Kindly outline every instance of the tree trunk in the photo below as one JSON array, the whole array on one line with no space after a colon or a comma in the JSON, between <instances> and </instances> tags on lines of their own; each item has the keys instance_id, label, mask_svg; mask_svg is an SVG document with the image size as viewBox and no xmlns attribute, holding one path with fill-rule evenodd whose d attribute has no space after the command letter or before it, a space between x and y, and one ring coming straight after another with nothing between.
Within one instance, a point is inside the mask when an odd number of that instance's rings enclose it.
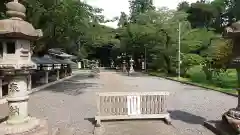
<instances>
[{"instance_id":1,"label":"tree trunk","mask_svg":"<svg viewBox=\"0 0 240 135\"><path fill-rule=\"evenodd\" d=\"M211 72L207 66L205 66L204 65L203 70L206 76L206 80L211 81L212 81L212 70Z\"/></svg>"},{"instance_id":2,"label":"tree trunk","mask_svg":"<svg viewBox=\"0 0 240 135\"><path fill-rule=\"evenodd\" d=\"M166 63L167 69L167 74L172 74L171 67L171 62L169 58L164 54L163 56Z\"/></svg>"}]
</instances>

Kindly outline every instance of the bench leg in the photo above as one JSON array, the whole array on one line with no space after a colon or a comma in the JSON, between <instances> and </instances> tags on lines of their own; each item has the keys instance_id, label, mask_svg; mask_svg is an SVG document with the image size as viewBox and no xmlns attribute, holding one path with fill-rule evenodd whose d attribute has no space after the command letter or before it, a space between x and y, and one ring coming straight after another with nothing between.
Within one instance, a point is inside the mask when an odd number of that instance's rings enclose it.
<instances>
[{"instance_id":1,"label":"bench leg","mask_svg":"<svg viewBox=\"0 0 240 135\"><path fill-rule=\"evenodd\" d=\"M100 127L101 125L101 121L102 120L98 119L96 121L96 127Z\"/></svg>"},{"instance_id":2,"label":"bench leg","mask_svg":"<svg viewBox=\"0 0 240 135\"><path fill-rule=\"evenodd\" d=\"M168 117L167 115L164 119L165 121L169 126L171 123L171 119L169 114Z\"/></svg>"}]
</instances>

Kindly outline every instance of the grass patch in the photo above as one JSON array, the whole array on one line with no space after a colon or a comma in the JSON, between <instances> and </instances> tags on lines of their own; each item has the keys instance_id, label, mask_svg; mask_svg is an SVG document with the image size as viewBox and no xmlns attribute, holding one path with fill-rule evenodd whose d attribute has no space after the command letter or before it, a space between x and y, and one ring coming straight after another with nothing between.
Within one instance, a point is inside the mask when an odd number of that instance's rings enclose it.
<instances>
[{"instance_id":1,"label":"grass patch","mask_svg":"<svg viewBox=\"0 0 240 135\"><path fill-rule=\"evenodd\" d=\"M167 75L163 73L155 72L149 72L149 75L160 77L161 77L177 81L182 82L188 84L190 84L201 87L208 89L225 93L237 95L237 91L232 88L222 88L217 86L213 84L209 84L206 82L195 82L188 78L182 78L182 77L180 78Z\"/></svg>"}]
</instances>

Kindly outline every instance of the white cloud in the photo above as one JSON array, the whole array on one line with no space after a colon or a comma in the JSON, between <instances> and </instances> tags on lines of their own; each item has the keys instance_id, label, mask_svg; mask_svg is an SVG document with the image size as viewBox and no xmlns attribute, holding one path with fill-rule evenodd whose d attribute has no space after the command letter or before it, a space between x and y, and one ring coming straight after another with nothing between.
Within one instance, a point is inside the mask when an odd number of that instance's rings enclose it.
<instances>
[{"instance_id":1,"label":"white cloud","mask_svg":"<svg viewBox=\"0 0 240 135\"><path fill-rule=\"evenodd\" d=\"M111 19L115 17L120 15L121 12L125 12L125 13L129 14L129 5L128 0L85 0L87 3L95 7L98 7L104 9L103 13L104 15L107 19ZM171 9L175 9L180 2L185 0L153 0L155 6L158 7L167 7ZM104 24L106 25L115 28L117 27L117 21L115 22L111 22ZM193 2L195 2L198 0L186 0L191 3Z\"/></svg>"}]
</instances>

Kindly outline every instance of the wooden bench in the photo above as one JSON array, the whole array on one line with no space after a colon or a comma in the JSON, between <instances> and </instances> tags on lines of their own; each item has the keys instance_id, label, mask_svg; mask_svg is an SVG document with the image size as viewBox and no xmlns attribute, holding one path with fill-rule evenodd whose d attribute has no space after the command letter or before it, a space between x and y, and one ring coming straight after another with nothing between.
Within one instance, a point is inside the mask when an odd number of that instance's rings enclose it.
<instances>
[{"instance_id":1,"label":"wooden bench","mask_svg":"<svg viewBox=\"0 0 240 135\"><path fill-rule=\"evenodd\" d=\"M96 117L95 115L95 119L97 123L97 126L100 126L102 120L107 120L128 119L155 119L164 118L168 125L169 124L171 123L170 115L167 111L167 105L166 98L169 94L169 92L105 92L101 93L97 93L97 106L98 112Z\"/></svg>"}]
</instances>

